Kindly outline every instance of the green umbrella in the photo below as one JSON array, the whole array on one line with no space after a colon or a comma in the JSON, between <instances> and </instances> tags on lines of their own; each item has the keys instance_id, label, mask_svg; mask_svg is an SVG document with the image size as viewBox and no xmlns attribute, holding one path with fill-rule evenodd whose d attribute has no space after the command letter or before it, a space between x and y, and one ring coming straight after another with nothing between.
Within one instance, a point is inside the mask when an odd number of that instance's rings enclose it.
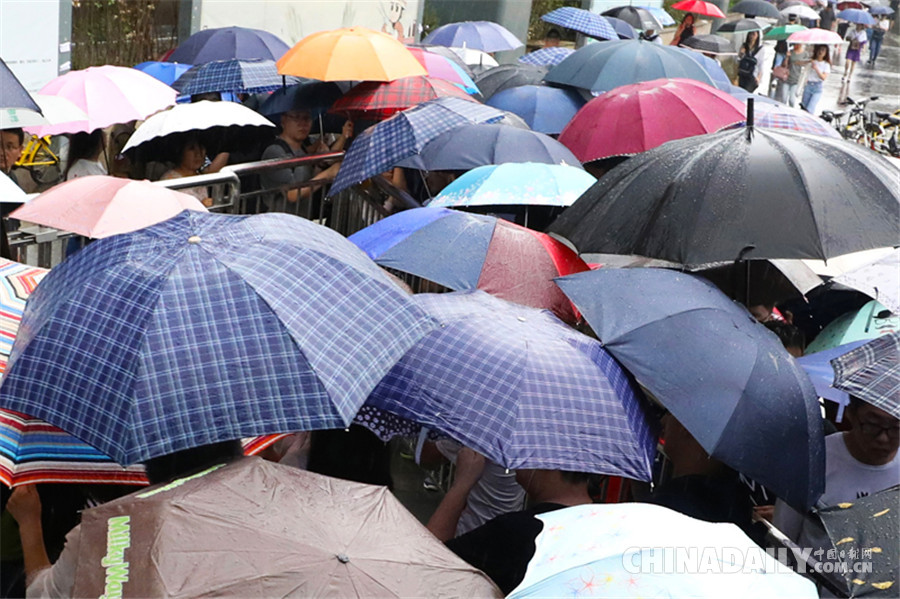
<instances>
[{"instance_id":1,"label":"green umbrella","mask_svg":"<svg viewBox=\"0 0 900 599\"><path fill-rule=\"evenodd\" d=\"M807 347L806 353L810 354L855 341L873 339L882 335L900 330L900 316L894 315L881 304L874 300L867 303L857 311L844 314L825 327Z\"/></svg>"},{"instance_id":2,"label":"green umbrella","mask_svg":"<svg viewBox=\"0 0 900 599\"><path fill-rule=\"evenodd\" d=\"M780 26L774 28L765 33L764 38L766 40L785 40L792 34L797 32L807 30L806 26L794 24L788 24Z\"/></svg>"}]
</instances>

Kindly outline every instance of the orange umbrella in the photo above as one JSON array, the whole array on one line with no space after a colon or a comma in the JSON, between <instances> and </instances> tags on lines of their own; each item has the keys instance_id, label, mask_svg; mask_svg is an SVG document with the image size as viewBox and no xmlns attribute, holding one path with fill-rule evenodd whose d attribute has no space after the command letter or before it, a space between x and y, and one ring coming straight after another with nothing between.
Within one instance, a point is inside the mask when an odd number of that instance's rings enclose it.
<instances>
[{"instance_id":1,"label":"orange umbrella","mask_svg":"<svg viewBox=\"0 0 900 599\"><path fill-rule=\"evenodd\" d=\"M409 76L428 75L426 70L405 46L391 36L364 27L351 27L316 33L305 37L276 62L279 74L311 78L326 81L390 81Z\"/></svg>"}]
</instances>

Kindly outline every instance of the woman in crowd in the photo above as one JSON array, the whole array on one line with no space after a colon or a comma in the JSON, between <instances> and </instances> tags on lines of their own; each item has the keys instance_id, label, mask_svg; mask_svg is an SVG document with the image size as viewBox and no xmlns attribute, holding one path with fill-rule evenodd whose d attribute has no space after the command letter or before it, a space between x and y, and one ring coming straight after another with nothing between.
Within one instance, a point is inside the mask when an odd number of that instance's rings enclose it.
<instances>
[{"instance_id":1,"label":"woman in crowd","mask_svg":"<svg viewBox=\"0 0 900 599\"><path fill-rule=\"evenodd\" d=\"M816 45L814 48L807 81L803 94L801 105L803 109L810 113L815 115L815 110L823 92L823 84L830 73L831 69L828 46L824 45Z\"/></svg>"}]
</instances>

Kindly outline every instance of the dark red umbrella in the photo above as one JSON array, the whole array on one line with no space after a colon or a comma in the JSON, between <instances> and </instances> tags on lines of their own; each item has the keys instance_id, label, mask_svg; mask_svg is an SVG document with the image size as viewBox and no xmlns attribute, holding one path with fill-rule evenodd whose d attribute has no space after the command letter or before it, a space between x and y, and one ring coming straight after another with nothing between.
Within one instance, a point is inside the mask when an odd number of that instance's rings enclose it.
<instances>
[{"instance_id":1,"label":"dark red umbrella","mask_svg":"<svg viewBox=\"0 0 900 599\"><path fill-rule=\"evenodd\" d=\"M441 97L455 97L474 102L477 102L458 86L443 79L421 76L401 78L390 82L362 82L333 104L329 112L337 114L346 115L350 118L383 119L424 102Z\"/></svg>"}]
</instances>

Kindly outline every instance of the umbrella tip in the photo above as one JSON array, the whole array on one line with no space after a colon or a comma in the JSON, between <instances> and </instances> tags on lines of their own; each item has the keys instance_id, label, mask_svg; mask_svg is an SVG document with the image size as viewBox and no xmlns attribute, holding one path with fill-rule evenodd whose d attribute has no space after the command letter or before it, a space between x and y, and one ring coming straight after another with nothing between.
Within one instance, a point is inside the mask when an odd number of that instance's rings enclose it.
<instances>
[{"instance_id":1,"label":"umbrella tip","mask_svg":"<svg viewBox=\"0 0 900 599\"><path fill-rule=\"evenodd\" d=\"M338 554L334 557L341 563L345 564L349 563L350 560L348 556L344 554Z\"/></svg>"},{"instance_id":2,"label":"umbrella tip","mask_svg":"<svg viewBox=\"0 0 900 599\"><path fill-rule=\"evenodd\" d=\"M751 138L753 130L754 124L754 99L750 96L747 100L747 109L746 113L747 119L746 124L747 132L747 136L748 140Z\"/></svg>"}]
</instances>

